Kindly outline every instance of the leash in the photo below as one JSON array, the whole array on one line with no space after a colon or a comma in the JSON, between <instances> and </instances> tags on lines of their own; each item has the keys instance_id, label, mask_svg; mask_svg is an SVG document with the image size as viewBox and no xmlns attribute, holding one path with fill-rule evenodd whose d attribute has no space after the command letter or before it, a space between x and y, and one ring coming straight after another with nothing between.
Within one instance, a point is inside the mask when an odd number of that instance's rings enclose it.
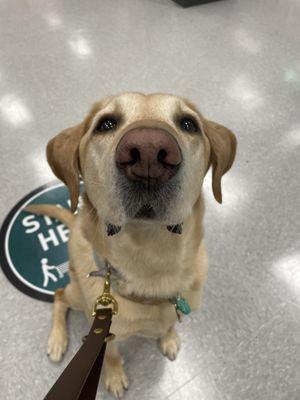
<instances>
[{"instance_id":1,"label":"leash","mask_svg":"<svg viewBox=\"0 0 300 400\"><path fill-rule=\"evenodd\" d=\"M110 293L110 270L108 269L104 282L104 287L102 295L96 299L93 310L92 315L94 319L93 323L88 335L84 339L84 343L50 390L44 399L45 400L95 400L98 386L106 348L106 343L114 338L114 335L109 333L113 314L116 314L118 310L118 305L115 299ZM98 306L107 307L112 304L112 308L98 308Z\"/></svg>"},{"instance_id":2,"label":"leash","mask_svg":"<svg viewBox=\"0 0 300 400\"><path fill-rule=\"evenodd\" d=\"M112 316L118 312L118 304L116 299L110 294L112 266L105 260L105 266L106 272L104 278L104 286L102 295L97 298L94 304L92 315L94 319L92 326L89 333L84 339L84 343L50 390L43 400L94 400L96 396L102 368L107 342L114 339L114 335L109 333L112 320ZM182 296L179 295L169 300L174 306L179 321L181 322L181 316L180 312L184 314L189 314L191 310L187 301ZM93 271L86 277L102 276L100 271ZM131 296L129 300L141 302L141 298L135 298ZM100 306L106 308L97 308Z\"/></svg>"}]
</instances>

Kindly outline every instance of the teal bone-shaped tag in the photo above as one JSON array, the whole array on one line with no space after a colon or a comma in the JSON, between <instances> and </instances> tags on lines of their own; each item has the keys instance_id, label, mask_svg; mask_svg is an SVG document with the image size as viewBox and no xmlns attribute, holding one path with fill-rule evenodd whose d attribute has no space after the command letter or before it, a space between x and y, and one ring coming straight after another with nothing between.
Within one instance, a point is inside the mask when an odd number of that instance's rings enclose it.
<instances>
[{"instance_id":1,"label":"teal bone-shaped tag","mask_svg":"<svg viewBox=\"0 0 300 400\"><path fill-rule=\"evenodd\" d=\"M186 315L190 314L191 313L191 309L189 304L186 299L181 296L182 295L177 295L176 297L172 299L172 302L177 310L181 312Z\"/></svg>"}]
</instances>

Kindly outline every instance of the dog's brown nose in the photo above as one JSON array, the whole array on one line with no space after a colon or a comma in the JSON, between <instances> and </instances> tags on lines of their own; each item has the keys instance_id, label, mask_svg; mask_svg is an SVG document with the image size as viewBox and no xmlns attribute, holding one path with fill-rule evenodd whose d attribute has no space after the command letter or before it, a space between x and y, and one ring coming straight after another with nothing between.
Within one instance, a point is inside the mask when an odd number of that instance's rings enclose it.
<instances>
[{"instance_id":1,"label":"dog's brown nose","mask_svg":"<svg viewBox=\"0 0 300 400\"><path fill-rule=\"evenodd\" d=\"M175 175L179 168L182 161L181 152L179 146L174 138L164 130L148 128L137 128L128 132L123 136L118 145L116 151L116 163L119 169L123 171L129 180L156 181L162 183L168 181L171 177Z\"/></svg>"}]
</instances>

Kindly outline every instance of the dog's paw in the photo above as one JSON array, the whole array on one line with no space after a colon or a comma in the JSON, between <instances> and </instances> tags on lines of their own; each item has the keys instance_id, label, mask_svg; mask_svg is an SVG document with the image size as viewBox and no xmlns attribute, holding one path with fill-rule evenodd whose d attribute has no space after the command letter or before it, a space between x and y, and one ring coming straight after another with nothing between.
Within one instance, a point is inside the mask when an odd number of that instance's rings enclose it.
<instances>
[{"instance_id":1,"label":"dog's paw","mask_svg":"<svg viewBox=\"0 0 300 400\"><path fill-rule=\"evenodd\" d=\"M128 383L129 385L128 379L124 371L122 366L121 366L117 368L109 368L109 369L105 374L104 378L104 382L106 389L118 399L119 399L124 396L124 392L128 387Z\"/></svg>"},{"instance_id":2,"label":"dog's paw","mask_svg":"<svg viewBox=\"0 0 300 400\"><path fill-rule=\"evenodd\" d=\"M175 330L176 329L172 329L168 331L168 333L159 340L159 347L163 355L167 357L169 360L173 361L175 360L180 349L180 339Z\"/></svg>"},{"instance_id":3,"label":"dog's paw","mask_svg":"<svg viewBox=\"0 0 300 400\"><path fill-rule=\"evenodd\" d=\"M55 362L59 362L62 358L62 357L66 350L68 342L67 332L63 329L53 329L49 337L47 347L47 354L51 360L51 361Z\"/></svg>"}]
</instances>

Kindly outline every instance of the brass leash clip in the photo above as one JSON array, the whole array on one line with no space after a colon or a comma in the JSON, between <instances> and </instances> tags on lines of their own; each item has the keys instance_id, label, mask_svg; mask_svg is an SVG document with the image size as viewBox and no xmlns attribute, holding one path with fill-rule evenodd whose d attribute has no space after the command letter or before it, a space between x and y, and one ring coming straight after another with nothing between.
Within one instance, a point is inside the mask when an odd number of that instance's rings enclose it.
<instances>
[{"instance_id":1,"label":"brass leash clip","mask_svg":"<svg viewBox=\"0 0 300 400\"><path fill-rule=\"evenodd\" d=\"M110 290L110 282L111 272L109 267L108 266L104 279L104 286L102 295L97 298L94 304L92 315L94 317L96 314L97 308L99 305L105 307L109 307L107 306L112 305L112 312L115 316L118 312L118 304L115 298L111 295Z\"/></svg>"}]
</instances>

